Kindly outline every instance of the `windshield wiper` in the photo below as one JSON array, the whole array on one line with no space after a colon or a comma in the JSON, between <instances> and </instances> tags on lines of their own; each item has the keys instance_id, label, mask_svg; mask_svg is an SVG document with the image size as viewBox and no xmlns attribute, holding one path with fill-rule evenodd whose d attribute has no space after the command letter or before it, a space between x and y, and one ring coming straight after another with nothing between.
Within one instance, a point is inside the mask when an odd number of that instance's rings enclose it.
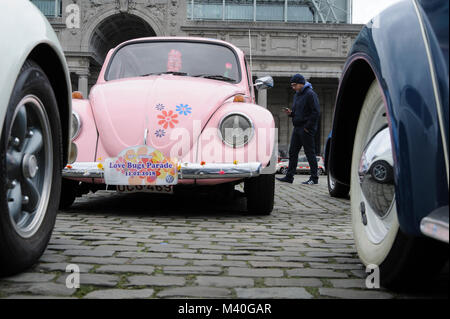
<instances>
[{"instance_id":1,"label":"windshield wiper","mask_svg":"<svg viewBox=\"0 0 450 319\"><path fill-rule=\"evenodd\" d=\"M142 77L153 75L169 74L181 76L187 76L187 73L183 72L179 72L170 71L166 72L159 72L151 73L140 75Z\"/></svg>"},{"instance_id":2,"label":"windshield wiper","mask_svg":"<svg viewBox=\"0 0 450 319\"><path fill-rule=\"evenodd\" d=\"M202 74L201 74L197 75L193 75L193 77L199 77L211 79L221 80L231 82L235 82L235 80L231 78L221 75Z\"/></svg>"}]
</instances>

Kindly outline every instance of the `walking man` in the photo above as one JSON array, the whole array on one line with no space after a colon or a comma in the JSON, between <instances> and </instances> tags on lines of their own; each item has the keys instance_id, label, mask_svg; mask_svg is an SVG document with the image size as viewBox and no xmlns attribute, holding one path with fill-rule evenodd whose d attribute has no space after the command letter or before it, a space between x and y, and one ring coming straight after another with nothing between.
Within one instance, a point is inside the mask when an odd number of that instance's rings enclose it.
<instances>
[{"instance_id":1,"label":"walking man","mask_svg":"<svg viewBox=\"0 0 450 319\"><path fill-rule=\"evenodd\" d=\"M316 156L314 139L317 129L320 112L319 100L310 83L305 81L305 78L300 74L295 74L291 79L291 88L296 91L294 96L292 109L285 108L285 111L292 120L294 127L289 149L289 163L288 170L285 177L276 179L283 182L293 183L295 173L298 161L298 156L301 149L303 147L310 166L310 171L311 175L308 181L301 183L311 185L318 184L318 168Z\"/></svg>"}]
</instances>

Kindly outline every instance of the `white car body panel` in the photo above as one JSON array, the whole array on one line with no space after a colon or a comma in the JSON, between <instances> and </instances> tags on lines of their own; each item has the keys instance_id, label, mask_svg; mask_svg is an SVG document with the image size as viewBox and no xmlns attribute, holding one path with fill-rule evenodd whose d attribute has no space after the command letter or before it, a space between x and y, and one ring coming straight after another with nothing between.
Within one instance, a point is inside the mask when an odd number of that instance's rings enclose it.
<instances>
[{"instance_id":1,"label":"white car body panel","mask_svg":"<svg viewBox=\"0 0 450 319\"><path fill-rule=\"evenodd\" d=\"M58 56L65 70L66 80L68 86L67 92L71 92L69 72L62 48L54 31L49 22L36 6L28 0L1 0L0 7L0 113L0 134L2 130L6 111L9 101L11 93L22 66L29 55L36 46L40 44L48 44ZM68 94L69 106L71 105L71 98ZM17 16L23 17L18 21Z\"/></svg>"}]
</instances>

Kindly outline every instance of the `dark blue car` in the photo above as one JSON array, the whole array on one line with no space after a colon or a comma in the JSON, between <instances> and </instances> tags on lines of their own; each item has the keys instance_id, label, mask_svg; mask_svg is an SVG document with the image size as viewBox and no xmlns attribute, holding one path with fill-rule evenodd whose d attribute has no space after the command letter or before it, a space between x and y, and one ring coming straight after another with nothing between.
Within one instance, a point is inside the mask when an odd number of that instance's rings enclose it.
<instances>
[{"instance_id":1,"label":"dark blue car","mask_svg":"<svg viewBox=\"0 0 450 319\"><path fill-rule=\"evenodd\" d=\"M449 0L405 0L391 6L369 22L361 31L353 46L343 70L337 96L331 137L327 149L327 167L330 177L330 193L334 196L350 196L353 228L355 243L359 256L364 264L379 266L381 284L390 288L410 287L428 275L438 272L448 260L449 174L449 43L448 39L449 17Z\"/></svg>"}]
</instances>

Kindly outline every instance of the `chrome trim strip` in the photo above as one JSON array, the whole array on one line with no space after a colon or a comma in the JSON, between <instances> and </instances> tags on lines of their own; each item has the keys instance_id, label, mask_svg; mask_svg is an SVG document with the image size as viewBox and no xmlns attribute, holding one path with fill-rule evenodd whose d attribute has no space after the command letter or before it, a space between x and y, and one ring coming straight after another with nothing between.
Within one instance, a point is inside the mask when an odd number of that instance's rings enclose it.
<instances>
[{"instance_id":1,"label":"chrome trim strip","mask_svg":"<svg viewBox=\"0 0 450 319\"><path fill-rule=\"evenodd\" d=\"M442 108L441 102L439 98L439 94L436 74L432 59L431 51L422 17L417 4L417 0L413 0L414 6L417 14L421 29L422 35L426 50L429 67L431 75L432 82L438 116L440 130L443 146L447 177L447 187L449 190L449 160L447 146L447 142L445 132Z\"/></svg>"},{"instance_id":2,"label":"chrome trim strip","mask_svg":"<svg viewBox=\"0 0 450 319\"><path fill-rule=\"evenodd\" d=\"M254 162L250 163L240 163L236 164L230 163L212 163L203 165L196 163L183 163L178 173L180 179L213 179L236 178L240 178L255 177L260 175L262 168L262 164L258 162ZM62 172L62 176L68 178L99 178L104 179L104 171L98 167L99 163L93 162L75 162L74 164L66 166Z\"/></svg>"},{"instance_id":3,"label":"chrome trim strip","mask_svg":"<svg viewBox=\"0 0 450 319\"><path fill-rule=\"evenodd\" d=\"M148 132L148 128L146 128L144 132L144 145L147 145L147 140Z\"/></svg>"}]
</instances>

